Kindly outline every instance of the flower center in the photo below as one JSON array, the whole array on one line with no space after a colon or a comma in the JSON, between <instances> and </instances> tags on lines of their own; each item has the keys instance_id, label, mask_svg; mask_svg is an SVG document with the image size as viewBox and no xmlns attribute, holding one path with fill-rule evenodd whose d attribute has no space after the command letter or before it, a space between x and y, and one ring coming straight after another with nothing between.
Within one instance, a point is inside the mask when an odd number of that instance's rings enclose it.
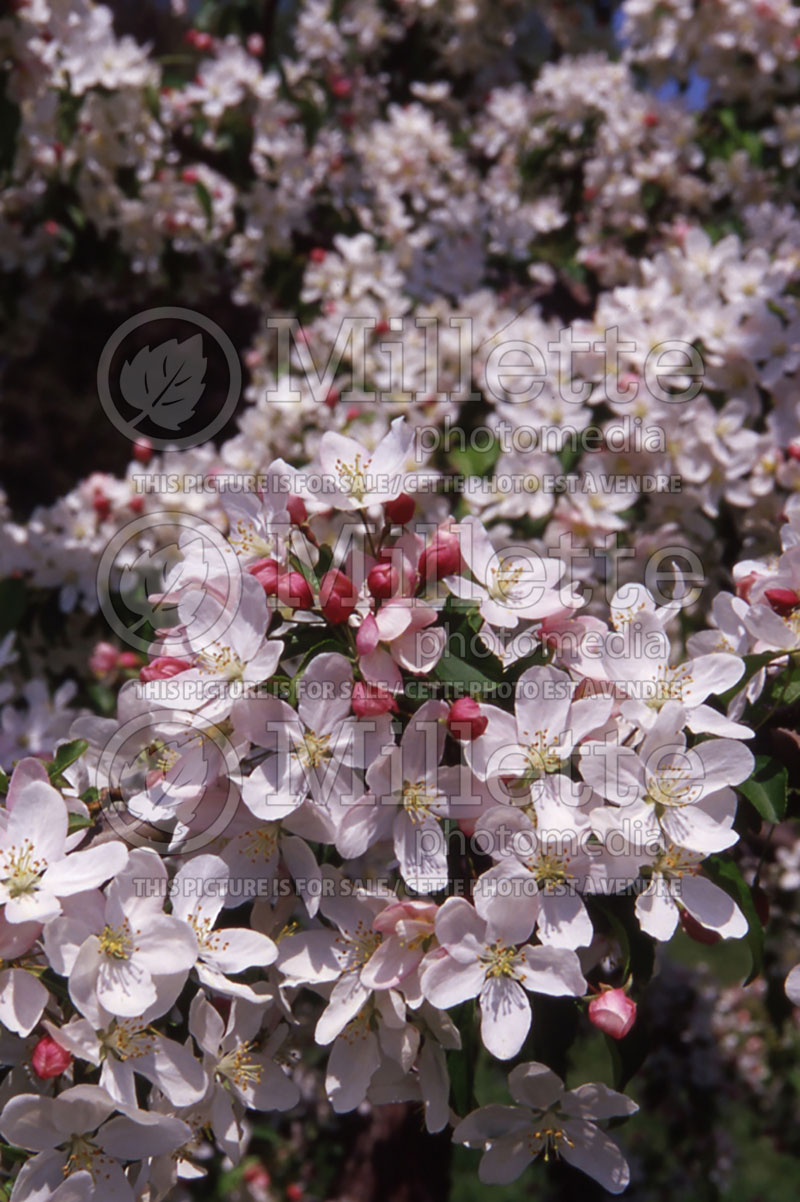
<instances>
[{"instance_id":1,"label":"flower center","mask_svg":"<svg viewBox=\"0 0 800 1202\"><path fill-rule=\"evenodd\" d=\"M332 755L329 745L331 734L318 735L309 730L304 735L303 742L298 754L302 762L309 768L316 768Z\"/></svg>"},{"instance_id":2,"label":"flower center","mask_svg":"<svg viewBox=\"0 0 800 1202\"><path fill-rule=\"evenodd\" d=\"M366 964L382 941L382 935L367 925L363 920L359 920L354 930L342 932L336 936L335 942L343 952L346 959L342 971L354 971L360 969Z\"/></svg>"},{"instance_id":3,"label":"flower center","mask_svg":"<svg viewBox=\"0 0 800 1202\"><path fill-rule=\"evenodd\" d=\"M251 1084L258 1084L261 1080L263 1073L263 1066L257 1063L251 1054L253 1046L252 1041L247 1041L237 1045L235 1049L223 1056L218 1065L218 1072L229 1079L233 1084L240 1088L244 1088Z\"/></svg>"},{"instance_id":4,"label":"flower center","mask_svg":"<svg viewBox=\"0 0 800 1202\"><path fill-rule=\"evenodd\" d=\"M356 501L362 501L368 490L366 476L366 470L370 464L368 458L362 467L361 454L357 453L352 464L346 463L339 458L336 462L336 470L339 478L340 488Z\"/></svg>"},{"instance_id":5,"label":"flower center","mask_svg":"<svg viewBox=\"0 0 800 1202\"><path fill-rule=\"evenodd\" d=\"M153 1035L145 1028L138 1027L135 1020L117 1022L113 1031L109 1033L103 1041L105 1047L110 1051L120 1060L134 1059L151 1053L155 1047L155 1041Z\"/></svg>"},{"instance_id":6,"label":"flower center","mask_svg":"<svg viewBox=\"0 0 800 1202\"><path fill-rule=\"evenodd\" d=\"M5 852L5 885L10 897L15 898L33 892L40 877L47 867L47 861L42 858L34 857L34 848L30 839L25 839L19 848L13 846Z\"/></svg>"},{"instance_id":7,"label":"flower center","mask_svg":"<svg viewBox=\"0 0 800 1202\"><path fill-rule=\"evenodd\" d=\"M435 795L430 792L424 780L420 780L412 782L403 781L402 803L412 822L417 823L422 821L430 815L432 805L436 799Z\"/></svg>"},{"instance_id":8,"label":"flower center","mask_svg":"<svg viewBox=\"0 0 800 1202\"><path fill-rule=\"evenodd\" d=\"M501 560L498 567L491 567L492 580L488 583L488 590L493 598L501 602L511 599L517 589L523 573L523 569L520 565L512 566L513 560L507 558Z\"/></svg>"},{"instance_id":9,"label":"flower center","mask_svg":"<svg viewBox=\"0 0 800 1202\"><path fill-rule=\"evenodd\" d=\"M228 534L228 540L238 555L254 555L263 558L271 556L275 548L276 540L274 536L268 534L264 536L252 523L248 523L240 518Z\"/></svg>"},{"instance_id":10,"label":"flower center","mask_svg":"<svg viewBox=\"0 0 800 1202\"><path fill-rule=\"evenodd\" d=\"M229 646L221 646L217 651L204 651L198 655L196 663L198 668L204 672L220 676L229 681L242 680L244 667L241 661Z\"/></svg>"},{"instance_id":11,"label":"flower center","mask_svg":"<svg viewBox=\"0 0 800 1202\"><path fill-rule=\"evenodd\" d=\"M107 923L99 937L99 950L113 960L129 960L134 947L127 918L120 927L114 928Z\"/></svg>"},{"instance_id":12,"label":"flower center","mask_svg":"<svg viewBox=\"0 0 800 1202\"><path fill-rule=\"evenodd\" d=\"M568 872L566 865L566 858L555 853L548 853L544 852L526 862L527 866L540 886L545 887L565 884L572 874Z\"/></svg>"},{"instance_id":13,"label":"flower center","mask_svg":"<svg viewBox=\"0 0 800 1202\"><path fill-rule=\"evenodd\" d=\"M516 978L516 968L519 958L515 947L506 946L499 942L492 944L487 944L483 953L480 958L482 963L486 964L485 979L507 977Z\"/></svg>"}]
</instances>

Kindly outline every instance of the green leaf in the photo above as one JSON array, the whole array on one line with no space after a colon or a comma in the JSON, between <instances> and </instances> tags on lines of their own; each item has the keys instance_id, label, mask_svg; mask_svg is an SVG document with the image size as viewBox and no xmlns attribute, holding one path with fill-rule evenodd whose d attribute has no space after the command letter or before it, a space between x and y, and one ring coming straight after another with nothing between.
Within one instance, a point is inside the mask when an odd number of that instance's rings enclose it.
<instances>
[{"instance_id":1,"label":"green leaf","mask_svg":"<svg viewBox=\"0 0 800 1202\"><path fill-rule=\"evenodd\" d=\"M211 195L207 187L201 181L197 180L194 185L199 204L207 219L207 225L210 229L213 219L213 203Z\"/></svg>"},{"instance_id":2,"label":"green leaf","mask_svg":"<svg viewBox=\"0 0 800 1202\"><path fill-rule=\"evenodd\" d=\"M751 777L738 787L743 796L750 802L765 821L776 824L782 821L786 813L787 804L788 774L786 766L771 756L756 756L755 769Z\"/></svg>"},{"instance_id":3,"label":"green leaf","mask_svg":"<svg viewBox=\"0 0 800 1202\"><path fill-rule=\"evenodd\" d=\"M68 829L68 833L72 834L76 832L90 828L93 824L93 819L77 813L71 813L69 816Z\"/></svg>"},{"instance_id":4,"label":"green leaf","mask_svg":"<svg viewBox=\"0 0 800 1202\"><path fill-rule=\"evenodd\" d=\"M447 646L434 670L434 675L442 682L455 687L452 691L454 696L471 695L480 695L486 697L492 696L499 682L492 680L476 667L450 652Z\"/></svg>"},{"instance_id":5,"label":"green leaf","mask_svg":"<svg viewBox=\"0 0 800 1202\"><path fill-rule=\"evenodd\" d=\"M86 751L89 745L87 740L79 739L62 745L58 750L53 760L46 765L51 782L55 784L62 784L62 775L66 768L77 761Z\"/></svg>"},{"instance_id":6,"label":"green leaf","mask_svg":"<svg viewBox=\"0 0 800 1202\"><path fill-rule=\"evenodd\" d=\"M7 774L0 768L0 794L7 795L9 782Z\"/></svg>"},{"instance_id":7,"label":"green leaf","mask_svg":"<svg viewBox=\"0 0 800 1202\"><path fill-rule=\"evenodd\" d=\"M488 473L497 461L500 451L500 445L495 437L486 448L478 449L471 445L464 447L453 447L449 452L449 460L458 472L464 475L483 477Z\"/></svg>"},{"instance_id":8,"label":"green leaf","mask_svg":"<svg viewBox=\"0 0 800 1202\"><path fill-rule=\"evenodd\" d=\"M732 860L714 854L705 861L703 867L706 874L712 882L729 894L739 906L748 922L748 932L745 937L752 957L751 970L744 984L748 984L763 972L764 960L764 931L756 909L751 890L745 881L738 867Z\"/></svg>"}]
</instances>

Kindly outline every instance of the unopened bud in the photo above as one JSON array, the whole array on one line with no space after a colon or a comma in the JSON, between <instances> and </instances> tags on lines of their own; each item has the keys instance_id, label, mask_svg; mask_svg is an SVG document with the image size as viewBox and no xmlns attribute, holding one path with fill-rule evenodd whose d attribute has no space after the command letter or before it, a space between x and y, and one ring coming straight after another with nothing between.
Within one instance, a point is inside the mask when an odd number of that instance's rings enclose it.
<instances>
[{"instance_id":1,"label":"unopened bud","mask_svg":"<svg viewBox=\"0 0 800 1202\"><path fill-rule=\"evenodd\" d=\"M379 562L373 566L367 577L367 586L372 596L381 600L391 597L397 590L399 582L399 574L391 562Z\"/></svg>"},{"instance_id":2,"label":"unopened bud","mask_svg":"<svg viewBox=\"0 0 800 1202\"><path fill-rule=\"evenodd\" d=\"M347 621L357 604L357 593L353 581L344 573L335 569L330 569L322 578L320 589L320 608L327 621L334 625L342 624Z\"/></svg>"},{"instance_id":3,"label":"unopened bud","mask_svg":"<svg viewBox=\"0 0 800 1202\"><path fill-rule=\"evenodd\" d=\"M481 736L487 728L488 719L482 712L481 708L473 698L464 697L454 702L450 709L447 720L448 729L453 736L463 741L470 741Z\"/></svg>"},{"instance_id":4,"label":"unopened bud","mask_svg":"<svg viewBox=\"0 0 800 1202\"><path fill-rule=\"evenodd\" d=\"M51 1079L62 1074L69 1068L73 1059L72 1055L49 1035L45 1035L38 1042L32 1053L32 1066L38 1077L43 1080Z\"/></svg>"},{"instance_id":5,"label":"unopened bud","mask_svg":"<svg viewBox=\"0 0 800 1202\"><path fill-rule=\"evenodd\" d=\"M293 609L300 609L307 610L313 608L314 600L311 588L303 575L299 572L291 572L279 575L277 582L277 595L281 603Z\"/></svg>"},{"instance_id":6,"label":"unopened bud","mask_svg":"<svg viewBox=\"0 0 800 1202\"><path fill-rule=\"evenodd\" d=\"M152 681L171 678L185 671L191 666L189 662L176 657L166 656L155 657L151 662L140 669L140 681L146 683Z\"/></svg>"},{"instance_id":7,"label":"unopened bud","mask_svg":"<svg viewBox=\"0 0 800 1202\"><path fill-rule=\"evenodd\" d=\"M359 681L354 684L351 702L353 712L358 718L379 716L389 712L397 712L397 704L395 699L389 691L379 685Z\"/></svg>"},{"instance_id":8,"label":"unopened bud","mask_svg":"<svg viewBox=\"0 0 800 1202\"><path fill-rule=\"evenodd\" d=\"M604 1033L615 1039L622 1039L630 1031L636 1019L637 1011L636 1003L620 988L605 991L591 1000L588 1007L588 1016L591 1023Z\"/></svg>"},{"instance_id":9,"label":"unopened bud","mask_svg":"<svg viewBox=\"0 0 800 1202\"><path fill-rule=\"evenodd\" d=\"M412 517L416 508L416 500L406 493L402 492L384 504L384 511L387 519L399 525L405 525Z\"/></svg>"}]
</instances>

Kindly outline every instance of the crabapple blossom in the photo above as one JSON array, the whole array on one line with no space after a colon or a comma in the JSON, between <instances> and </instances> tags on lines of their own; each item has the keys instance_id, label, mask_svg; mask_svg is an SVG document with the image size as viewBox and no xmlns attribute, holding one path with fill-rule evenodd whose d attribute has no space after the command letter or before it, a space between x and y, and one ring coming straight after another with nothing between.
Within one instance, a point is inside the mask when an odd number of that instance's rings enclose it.
<instances>
[{"instance_id":1,"label":"crabapple blossom","mask_svg":"<svg viewBox=\"0 0 800 1202\"><path fill-rule=\"evenodd\" d=\"M639 1108L629 1098L601 1084L586 1084L567 1092L560 1079L544 1064L529 1062L514 1067L508 1078L509 1091L514 1101L513 1105L492 1104L472 1112L454 1130L454 1141L485 1149L479 1169L480 1180L488 1184L506 1184L517 1179L530 1162L539 1155L558 1156L586 1173L612 1194L622 1193L630 1179L628 1166L619 1148L597 1125L597 1121L633 1114Z\"/></svg>"},{"instance_id":2,"label":"crabapple blossom","mask_svg":"<svg viewBox=\"0 0 800 1202\"><path fill-rule=\"evenodd\" d=\"M470 998L478 997L481 1011L481 1032L484 1045L497 1059L510 1059L520 1050L531 1026L531 1009L524 990L556 996L580 996L587 987L574 951L562 948L536 947L524 942L530 932L527 917L517 915L512 899L487 922L466 899L454 897L444 903L437 915L435 927L439 948L428 954L421 969L421 985L424 996L437 1007L446 1009Z\"/></svg>"}]
</instances>

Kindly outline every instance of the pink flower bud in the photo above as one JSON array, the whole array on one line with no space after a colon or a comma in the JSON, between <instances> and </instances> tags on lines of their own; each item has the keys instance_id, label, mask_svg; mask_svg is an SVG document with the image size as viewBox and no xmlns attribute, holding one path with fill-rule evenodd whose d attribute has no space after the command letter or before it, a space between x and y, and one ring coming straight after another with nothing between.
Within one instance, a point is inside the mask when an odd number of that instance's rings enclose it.
<instances>
[{"instance_id":1,"label":"pink flower bud","mask_svg":"<svg viewBox=\"0 0 800 1202\"><path fill-rule=\"evenodd\" d=\"M291 496L287 499L286 506L291 521L296 525L301 526L306 523L308 516L306 507L302 499L297 496Z\"/></svg>"},{"instance_id":2,"label":"pink flower bud","mask_svg":"<svg viewBox=\"0 0 800 1202\"><path fill-rule=\"evenodd\" d=\"M151 681L167 679L175 676L186 670L191 666L189 662L176 657L166 656L155 657L151 662L140 669L140 681L147 683Z\"/></svg>"},{"instance_id":3,"label":"pink flower bud","mask_svg":"<svg viewBox=\"0 0 800 1202\"><path fill-rule=\"evenodd\" d=\"M280 573L278 562L273 558L266 558L249 565L247 571L257 579L267 595L276 595L278 588L278 581Z\"/></svg>"},{"instance_id":4,"label":"pink flower bud","mask_svg":"<svg viewBox=\"0 0 800 1202\"><path fill-rule=\"evenodd\" d=\"M32 1053L32 1067L40 1079L47 1080L58 1076L65 1072L71 1064L73 1059L72 1055L49 1035L45 1035L38 1042Z\"/></svg>"},{"instance_id":5,"label":"pink flower bud","mask_svg":"<svg viewBox=\"0 0 800 1202\"><path fill-rule=\"evenodd\" d=\"M320 606L325 617L331 624L336 625L346 622L357 605L357 593L353 581L345 574L335 569L330 569L322 578L320 589Z\"/></svg>"},{"instance_id":6,"label":"pink flower bud","mask_svg":"<svg viewBox=\"0 0 800 1202\"><path fill-rule=\"evenodd\" d=\"M152 457L153 449L150 440L144 437L138 437L134 443L133 448L133 456L135 460L143 464L147 464Z\"/></svg>"},{"instance_id":7,"label":"pink flower bud","mask_svg":"<svg viewBox=\"0 0 800 1202\"><path fill-rule=\"evenodd\" d=\"M122 651L118 657L117 666L122 669L139 669L141 662L141 658L134 651Z\"/></svg>"},{"instance_id":8,"label":"pink flower bud","mask_svg":"<svg viewBox=\"0 0 800 1202\"><path fill-rule=\"evenodd\" d=\"M394 594L397 590L399 582L398 572L391 562L379 562L373 566L367 577L367 586L372 596L378 599L386 599Z\"/></svg>"},{"instance_id":9,"label":"pink flower bud","mask_svg":"<svg viewBox=\"0 0 800 1202\"><path fill-rule=\"evenodd\" d=\"M119 653L115 646L107 642L98 642L93 649L89 657L88 666L94 674L101 677L109 674L117 668Z\"/></svg>"},{"instance_id":10,"label":"pink flower bud","mask_svg":"<svg viewBox=\"0 0 800 1202\"><path fill-rule=\"evenodd\" d=\"M397 712L397 704L392 694L381 686L359 681L354 684L351 702L353 713L358 717L374 717L390 712Z\"/></svg>"},{"instance_id":11,"label":"pink flower bud","mask_svg":"<svg viewBox=\"0 0 800 1202\"><path fill-rule=\"evenodd\" d=\"M630 1030L635 1022L637 1011L636 1003L622 989L618 989L606 990L590 1001L588 1008L588 1016L591 1023L604 1033L615 1039L622 1039Z\"/></svg>"},{"instance_id":12,"label":"pink flower bud","mask_svg":"<svg viewBox=\"0 0 800 1202\"><path fill-rule=\"evenodd\" d=\"M463 741L470 741L482 735L487 728L488 720L475 700L468 697L458 699L451 707L447 719L448 730L454 737Z\"/></svg>"},{"instance_id":13,"label":"pink flower bud","mask_svg":"<svg viewBox=\"0 0 800 1202\"><path fill-rule=\"evenodd\" d=\"M418 570L422 580L439 579L457 572L461 564L461 553L458 535L448 526L443 526L436 531L431 542L423 551L419 559Z\"/></svg>"},{"instance_id":14,"label":"pink flower bud","mask_svg":"<svg viewBox=\"0 0 800 1202\"><path fill-rule=\"evenodd\" d=\"M415 513L416 503L412 497L402 491L391 500L385 503L384 508L385 515L388 520L399 525L405 525Z\"/></svg>"},{"instance_id":15,"label":"pink flower bud","mask_svg":"<svg viewBox=\"0 0 800 1202\"><path fill-rule=\"evenodd\" d=\"M794 591L786 588L778 587L765 590L764 596L775 613L782 617L786 617L800 606L800 596Z\"/></svg>"},{"instance_id":16,"label":"pink flower bud","mask_svg":"<svg viewBox=\"0 0 800 1202\"><path fill-rule=\"evenodd\" d=\"M282 604L294 609L300 609L307 610L313 608L314 600L312 591L304 576L299 572L291 572L279 575L277 582L277 595Z\"/></svg>"}]
</instances>

